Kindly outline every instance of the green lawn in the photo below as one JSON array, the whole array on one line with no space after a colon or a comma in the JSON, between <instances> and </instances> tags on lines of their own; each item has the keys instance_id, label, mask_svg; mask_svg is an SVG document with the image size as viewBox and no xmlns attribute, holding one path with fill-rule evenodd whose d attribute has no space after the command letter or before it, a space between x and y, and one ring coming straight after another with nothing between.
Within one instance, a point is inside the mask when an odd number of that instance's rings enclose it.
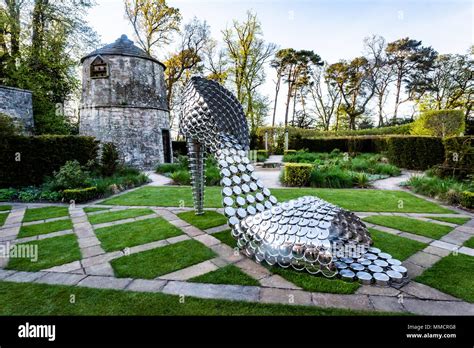
<instances>
[{"instance_id":1,"label":"green lawn","mask_svg":"<svg viewBox=\"0 0 474 348\"><path fill-rule=\"evenodd\" d=\"M8 216L8 213L0 213L0 227L1 225L2 227L5 222Z\"/></svg>"},{"instance_id":2,"label":"green lawn","mask_svg":"<svg viewBox=\"0 0 474 348\"><path fill-rule=\"evenodd\" d=\"M332 203L339 205L344 208L354 211L401 212L440 213L454 213L454 212L403 191L369 190L349 189L299 188L297 189L271 189L272 193L281 201L306 195L315 195ZM180 206L181 203L188 207L192 207L193 203L191 187L179 186L181 187L144 187L126 194L108 199L103 202L105 204L117 205L154 206ZM205 193L205 207L221 207L221 187L207 187Z\"/></svg>"},{"instance_id":3,"label":"green lawn","mask_svg":"<svg viewBox=\"0 0 474 348\"><path fill-rule=\"evenodd\" d=\"M461 254L454 255L452 254L443 258L437 262L431 267L426 270L414 280L440 290L441 291L470 302L474 302L474 257Z\"/></svg>"},{"instance_id":4,"label":"green lawn","mask_svg":"<svg viewBox=\"0 0 474 348\"><path fill-rule=\"evenodd\" d=\"M128 209L126 210L117 211L111 212L107 212L89 216L88 218L91 224L98 224L131 218L140 216L149 215L155 213L150 209Z\"/></svg>"},{"instance_id":5,"label":"green lawn","mask_svg":"<svg viewBox=\"0 0 474 348\"><path fill-rule=\"evenodd\" d=\"M69 218L64 220L60 220L26 226L22 226L19 233L18 238L28 237L36 235L46 234L59 231L72 229L73 227L72 221Z\"/></svg>"},{"instance_id":6,"label":"green lawn","mask_svg":"<svg viewBox=\"0 0 474 348\"><path fill-rule=\"evenodd\" d=\"M64 235L66 236L61 236L19 244L23 247L26 245L33 246L33 250L37 247L37 261L35 261L30 258L10 258L7 269L11 269L27 271L35 271L75 261L81 259L81 255L78 243L75 235Z\"/></svg>"},{"instance_id":7,"label":"green lawn","mask_svg":"<svg viewBox=\"0 0 474 348\"><path fill-rule=\"evenodd\" d=\"M228 265L214 271L207 273L189 280L191 282L205 283L220 284L229 284L249 286L258 286L260 285L258 281L243 272L237 267L234 265Z\"/></svg>"},{"instance_id":8,"label":"green lawn","mask_svg":"<svg viewBox=\"0 0 474 348\"><path fill-rule=\"evenodd\" d=\"M117 277L126 277L152 279L158 276L173 272L213 258L216 256L214 252L200 243L194 240L188 240L182 242L122 257L111 261L111 263Z\"/></svg>"},{"instance_id":9,"label":"green lawn","mask_svg":"<svg viewBox=\"0 0 474 348\"><path fill-rule=\"evenodd\" d=\"M11 205L0 205L0 211L9 211L13 208L12 207Z\"/></svg>"},{"instance_id":10,"label":"green lawn","mask_svg":"<svg viewBox=\"0 0 474 348\"><path fill-rule=\"evenodd\" d=\"M221 214L213 211L206 211L201 215L196 215L194 211L189 211L176 214L181 219L198 228L202 230L208 229L214 227L223 225L227 223L227 218Z\"/></svg>"},{"instance_id":11,"label":"green lawn","mask_svg":"<svg viewBox=\"0 0 474 348\"><path fill-rule=\"evenodd\" d=\"M152 218L149 219L96 229L95 232L104 250L108 252L116 250L121 250L125 248L143 244L180 235L182 234L181 230L161 218Z\"/></svg>"},{"instance_id":12,"label":"green lawn","mask_svg":"<svg viewBox=\"0 0 474 348\"><path fill-rule=\"evenodd\" d=\"M385 216L379 215L377 216L370 216L363 219L364 221L383 226L427 237L435 239L438 239L454 229L451 227L429 222L414 219L400 216Z\"/></svg>"},{"instance_id":13,"label":"green lawn","mask_svg":"<svg viewBox=\"0 0 474 348\"><path fill-rule=\"evenodd\" d=\"M179 296L159 293L145 293L126 291L86 288L71 286L4 282L0 281L0 315L9 316L17 315L31 316L60 315L86 315L109 316L115 315L124 316L128 315L167 316L283 316L324 316L347 315L384 315L396 313L369 311L357 311L344 309L324 308L309 306L296 306L276 304L265 304L222 300L200 299L186 296L185 302L181 301ZM70 299L71 294L75 294L75 302L71 304Z\"/></svg>"},{"instance_id":14,"label":"green lawn","mask_svg":"<svg viewBox=\"0 0 474 348\"><path fill-rule=\"evenodd\" d=\"M100 211L109 210L110 208L93 207L87 207L82 210L87 213L96 212Z\"/></svg>"},{"instance_id":15,"label":"green lawn","mask_svg":"<svg viewBox=\"0 0 474 348\"><path fill-rule=\"evenodd\" d=\"M463 225L464 224L470 220L470 218L456 217L435 217L429 216L428 218L435 220L451 223L459 225Z\"/></svg>"},{"instance_id":16,"label":"green lawn","mask_svg":"<svg viewBox=\"0 0 474 348\"><path fill-rule=\"evenodd\" d=\"M68 213L68 207L50 206L52 207L32 208L28 208L25 213L23 220L23 222L28 222L53 218L68 216L69 212Z\"/></svg>"},{"instance_id":17,"label":"green lawn","mask_svg":"<svg viewBox=\"0 0 474 348\"><path fill-rule=\"evenodd\" d=\"M463 245L470 248L474 248L474 237L471 237L469 240L465 241Z\"/></svg>"},{"instance_id":18,"label":"green lawn","mask_svg":"<svg viewBox=\"0 0 474 348\"><path fill-rule=\"evenodd\" d=\"M343 294L352 294L361 286L356 282L348 282L335 278L328 279L321 275L313 275L303 271L297 271L291 268L286 269L278 266L269 267L272 273L277 274L296 285L307 291Z\"/></svg>"},{"instance_id":19,"label":"green lawn","mask_svg":"<svg viewBox=\"0 0 474 348\"><path fill-rule=\"evenodd\" d=\"M212 236L218 239L223 243L233 248L236 248L237 246L237 241L233 238L231 234L231 229L219 232L212 234Z\"/></svg>"},{"instance_id":20,"label":"green lawn","mask_svg":"<svg viewBox=\"0 0 474 348\"><path fill-rule=\"evenodd\" d=\"M375 247L380 248L384 252L388 253L398 260L402 261L406 259L415 253L425 248L428 244L423 243L403 237L398 236L387 233L371 228L369 228Z\"/></svg>"}]
</instances>

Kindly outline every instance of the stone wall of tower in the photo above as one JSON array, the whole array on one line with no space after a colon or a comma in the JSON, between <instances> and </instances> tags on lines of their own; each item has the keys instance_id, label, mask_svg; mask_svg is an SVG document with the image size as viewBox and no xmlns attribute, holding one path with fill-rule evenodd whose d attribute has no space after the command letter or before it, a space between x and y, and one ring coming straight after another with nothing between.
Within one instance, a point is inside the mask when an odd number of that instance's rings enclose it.
<instances>
[{"instance_id":1,"label":"stone wall of tower","mask_svg":"<svg viewBox=\"0 0 474 348\"><path fill-rule=\"evenodd\" d=\"M83 74L82 97L80 112L80 134L93 136L103 142L112 142L116 144L125 162L130 165L142 168L152 168L158 163L164 163L162 130L169 130L169 114L166 103L166 96L163 66L151 60L135 57L117 55L113 56L105 55L101 58L107 62L109 71L107 78L90 78L90 67L95 57L86 58L83 63Z\"/></svg>"},{"instance_id":2,"label":"stone wall of tower","mask_svg":"<svg viewBox=\"0 0 474 348\"><path fill-rule=\"evenodd\" d=\"M31 91L10 87L0 86L0 112L9 116L19 125L26 134L31 134L34 130L34 124L32 102L32 93Z\"/></svg>"}]
</instances>

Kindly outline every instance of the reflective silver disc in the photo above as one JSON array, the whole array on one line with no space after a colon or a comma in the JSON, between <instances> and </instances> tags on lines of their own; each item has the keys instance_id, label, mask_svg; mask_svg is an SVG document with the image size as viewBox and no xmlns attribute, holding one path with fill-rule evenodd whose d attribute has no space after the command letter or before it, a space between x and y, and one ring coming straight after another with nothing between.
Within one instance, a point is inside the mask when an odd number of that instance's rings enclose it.
<instances>
[{"instance_id":1,"label":"reflective silver disc","mask_svg":"<svg viewBox=\"0 0 474 348\"><path fill-rule=\"evenodd\" d=\"M383 260L377 259L378 260L374 260L373 263L378 266L383 267L387 267L388 265L388 263L387 262Z\"/></svg>"},{"instance_id":2,"label":"reflective silver disc","mask_svg":"<svg viewBox=\"0 0 474 348\"><path fill-rule=\"evenodd\" d=\"M385 286L389 284L389 276L384 273L374 273L373 276L377 285L380 285Z\"/></svg>"},{"instance_id":3,"label":"reflective silver disc","mask_svg":"<svg viewBox=\"0 0 474 348\"><path fill-rule=\"evenodd\" d=\"M391 280L397 283L401 283L402 281L403 275L396 271L390 270L386 272L388 276L389 276Z\"/></svg>"},{"instance_id":4,"label":"reflective silver disc","mask_svg":"<svg viewBox=\"0 0 474 348\"><path fill-rule=\"evenodd\" d=\"M371 274L368 273L363 271L360 271L356 273L356 276L362 284L367 284L365 285L371 284L373 278Z\"/></svg>"},{"instance_id":5,"label":"reflective silver disc","mask_svg":"<svg viewBox=\"0 0 474 348\"><path fill-rule=\"evenodd\" d=\"M393 258L392 257L390 254L386 253L380 253L378 256L383 259L387 259L386 260Z\"/></svg>"},{"instance_id":6,"label":"reflective silver disc","mask_svg":"<svg viewBox=\"0 0 474 348\"><path fill-rule=\"evenodd\" d=\"M379 273L383 272L383 270L380 266L374 265L369 265L368 267L369 271L371 271L373 273Z\"/></svg>"}]
</instances>

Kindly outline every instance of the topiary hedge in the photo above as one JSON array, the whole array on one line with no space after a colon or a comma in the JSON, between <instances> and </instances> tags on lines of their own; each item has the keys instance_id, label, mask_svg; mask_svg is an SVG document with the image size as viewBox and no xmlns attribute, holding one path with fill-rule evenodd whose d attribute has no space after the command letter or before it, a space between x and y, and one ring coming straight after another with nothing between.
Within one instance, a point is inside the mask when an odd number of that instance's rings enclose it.
<instances>
[{"instance_id":1,"label":"topiary hedge","mask_svg":"<svg viewBox=\"0 0 474 348\"><path fill-rule=\"evenodd\" d=\"M424 170L441 163L444 161L444 146L441 138L435 137L421 137L412 136L408 137L390 137L386 140L387 150L387 156L390 162L390 163L402 168L418 170Z\"/></svg>"},{"instance_id":2,"label":"topiary hedge","mask_svg":"<svg viewBox=\"0 0 474 348\"><path fill-rule=\"evenodd\" d=\"M88 188L71 189L67 189L62 192L62 197L65 202L69 203L71 202L80 203L94 199L98 197L99 193L97 187L86 187Z\"/></svg>"},{"instance_id":3,"label":"topiary hedge","mask_svg":"<svg viewBox=\"0 0 474 348\"><path fill-rule=\"evenodd\" d=\"M290 138L290 147L297 150L306 149L310 152L330 152L336 149L340 150L342 152L349 152L353 153L360 152L380 152L386 150L386 137L375 136L353 137L341 137L319 138L303 138L298 135Z\"/></svg>"},{"instance_id":4,"label":"topiary hedge","mask_svg":"<svg viewBox=\"0 0 474 348\"><path fill-rule=\"evenodd\" d=\"M42 184L45 176L50 176L68 161L77 160L81 165L85 165L88 161L97 159L99 146L99 142L92 137L78 136L59 136L46 135L33 137L21 136L15 136L0 138L0 187L17 187Z\"/></svg>"},{"instance_id":5,"label":"topiary hedge","mask_svg":"<svg viewBox=\"0 0 474 348\"><path fill-rule=\"evenodd\" d=\"M302 187L308 185L311 177L311 172L313 168L313 164L299 163L286 163L284 169L283 180L285 185L295 187Z\"/></svg>"},{"instance_id":6,"label":"topiary hedge","mask_svg":"<svg viewBox=\"0 0 474 348\"><path fill-rule=\"evenodd\" d=\"M445 160L442 166L438 167L439 174L443 176L451 175L462 179L474 173L474 137L465 136L463 137L454 137L446 138L443 140L445 151Z\"/></svg>"}]
</instances>

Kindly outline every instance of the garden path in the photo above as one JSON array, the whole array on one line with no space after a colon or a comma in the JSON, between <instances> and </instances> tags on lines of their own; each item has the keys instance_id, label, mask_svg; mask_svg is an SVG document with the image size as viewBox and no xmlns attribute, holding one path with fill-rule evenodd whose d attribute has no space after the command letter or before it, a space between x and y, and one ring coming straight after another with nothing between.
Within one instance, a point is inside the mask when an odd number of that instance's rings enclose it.
<instances>
[{"instance_id":1,"label":"garden path","mask_svg":"<svg viewBox=\"0 0 474 348\"><path fill-rule=\"evenodd\" d=\"M159 186L170 185L174 182L170 178L160 174L158 174L152 171L145 171L144 174L145 174L149 177L151 181L148 185L151 186Z\"/></svg>"},{"instance_id":2,"label":"garden path","mask_svg":"<svg viewBox=\"0 0 474 348\"><path fill-rule=\"evenodd\" d=\"M373 181L371 184L375 189L384 190L403 190L400 186L400 184L410 179L411 176L416 175L421 175L422 173L423 172L415 171L409 171L403 170L401 175L400 176L385 178L387 179L382 179Z\"/></svg>"},{"instance_id":3,"label":"garden path","mask_svg":"<svg viewBox=\"0 0 474 348\"><path fill-rule=\"evenodd\" d=\"M361 286L354 294L346 295L305 291L278 275L273 274L266 268L245 257L213 236L212 234L227 227L221 226L203 231L180 219L176 214L185 210L177 207L148 207L155 212L151 216L147 216L108 223L114 225L160 216L183 231L183 235L130 248L127 252L131 254L191 239L198 241L211 249L217 254L215 258L151 280L115 277L109 261L125 255L123 251L105 252L100 246L93 230L98 226L92 226L83 210L86 205L78 205L69 209L74 226L73 231L77 236L82 254L81 260L35 272L16 271L4 269L6 262L0 263L0 280L15 282L27 282L70 285L96 288L143 292L155 292L204 298L223 299L267 303L278 303L290 305L305 305L323 307L400 312L408 312L424 315L474 315L474 303L468 303L431 287L410 280L399 288L393 287ZM468 223L458 227L438 241L431 240L425 249L411 256L406 262L410 279L421 273L424 269L428 268L441 257L454 251L474 256L474 249L462 247L464 240L474 235L474 215L466 212L462 215L471 219ZM199 274L204 274L229 264L233 264L260 283L260 286L249 286L195 283L185 281ZM25 211L30 205L26 204L14 204L4 225L0 229L0 243L15 243ZM454 214L427 214L403 213L402 215L417 218L424 216L450 216ZM416 239L420 236L392 229L389 233L401 234L405 237ZM131 208L127 206L108 206L98 203L96 207L107 207L117 210ZM361 217L380 213L357 212ZM49 238L58 234L42 235L41 239ZM372 225L383 230L382 226ZM35 203L34 207L43 206Z\"/></svg>"}]
</instances>

